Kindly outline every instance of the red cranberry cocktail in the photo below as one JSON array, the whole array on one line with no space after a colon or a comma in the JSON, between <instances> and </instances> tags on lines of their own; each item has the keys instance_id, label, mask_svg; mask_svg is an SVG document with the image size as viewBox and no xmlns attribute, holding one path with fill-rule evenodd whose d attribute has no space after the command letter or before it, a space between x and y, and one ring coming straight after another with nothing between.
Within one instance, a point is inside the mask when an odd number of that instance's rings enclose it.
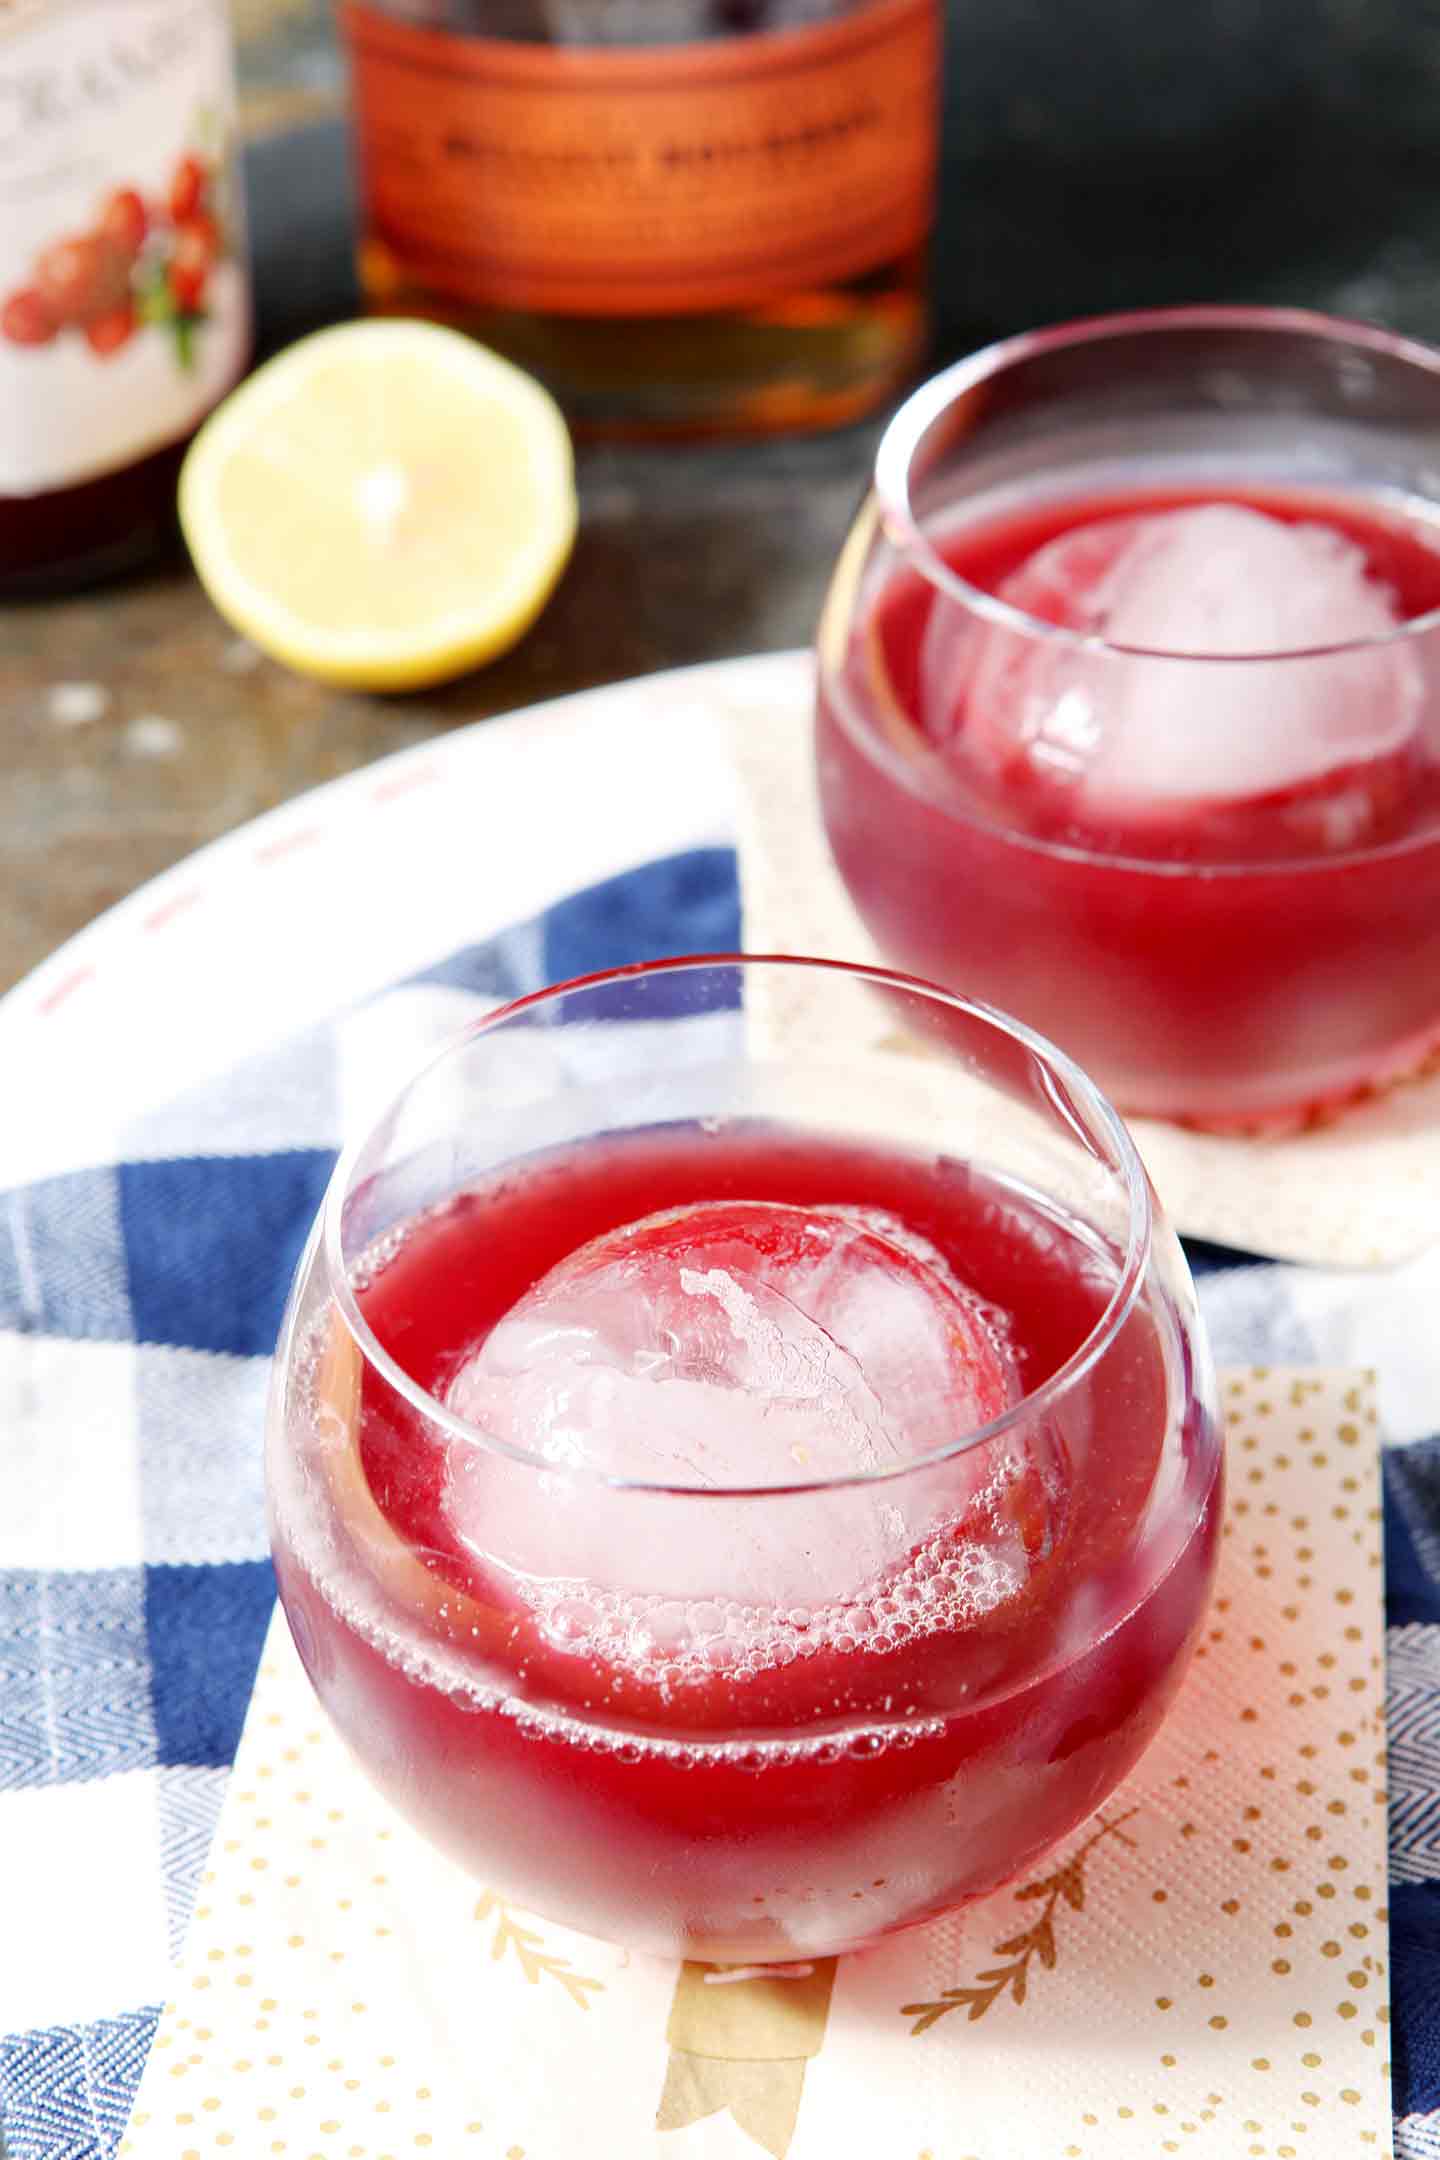
<instances>
[{"instance_id":1,"label":"red cranberry cocktail","mask_svg":"<svg viewBox=\"0 0 1440 2160\"><path fill-rule=\"evenodd\" d=\"M342 1736L397 1808L474 1873L548 1916L654 1952L749 1961L833 1953L953 1907L1008 1881L1090 1813L1137 1760L1175 1694L1208 1598L1218 1539L1220 1460L1210 1371L1187 1273L1120 1121L1072 1064L1021 1027L927 986L820 962L663 963L545 992L478 1025L416 1079L377 1130L344 1159L299 1274L277 1363L267 1471L279 1588L302 1660ZM745 1001L764 971L808 976L814 1025L783 1050L767 1043ZM953 1057L928 1061L868 1048L879 995L914 1029L943 1029Z\"/></svg>"},{"instance_id":2,"label":"red cranberry cocktail","mask_svg":"<svg viewBox=\"0 0 1440 2160\"><path fill-rule=\"evenodd\" d=\"M1278 310L1193 309L1097 320L1016 339L959 364L914 395L885 434L872 493L838 565L821 628L817 758L825 830L850 894L886 959L1011 1010L1065 1047L1125 1109L1212 1124L1283 1124L1420 1065L1440 1037L1440 354L1377 331Z\"/></svg>"}]
</instances>

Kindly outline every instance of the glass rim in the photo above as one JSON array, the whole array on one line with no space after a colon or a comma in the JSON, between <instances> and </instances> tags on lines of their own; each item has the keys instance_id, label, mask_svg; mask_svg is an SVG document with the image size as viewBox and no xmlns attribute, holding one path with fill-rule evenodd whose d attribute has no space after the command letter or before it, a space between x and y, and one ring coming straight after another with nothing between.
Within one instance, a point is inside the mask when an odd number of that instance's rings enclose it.
<instances>
[{"instance_id":1,"label":"glass rim","mask_svg":"<svg viewBox=\"0 0 1440 2160\"><path fill-rule=\"evenodd\" d=\"M1368 636L1331 643L1232 653L1209 653L1130 645L1047 621L971 583L952 568L929 539L912 501L914 463L927 435L957 398L1029 359L1091 343L1184 330L1221 330L1306 336L1377 353L1440 377L1440 349L1370 324L1300 308L1205 304L1128 311L1078 318L993 342L949 365L911 393L889 420L876 452L872 484L888 538L936 591L980 618L1040 643L1095 656L1220 668L1341 657L1404 644L1440 624L1440 606Z\"/></svg>"},{"instance_id":2,"label":"glass rim","mask_svg":"<svg viewBox=\"0 0 1440 2160\"><path fill-rule=\"evenodd\" d=\"M711 1501L760 1500L881 1486L950 1461L1049 1411L1089 1373L1111 1346L1137 1300L1151 1260L1155 1223L1150 1185L1140 1155L1119 1112L1077 1063L1044 1036L997 1008L917 977L876 966L787 954L712 953L645 961L580 976L527 993L469 1023L424 1059L337 1157L315 1227L329 1279L325 1290L362 1359L428 1422L455 1440L478 1447L537 1474L563 1474L594 1489ZM1028 1050L1047 1076L1061 1079L1109 1144L1127 1196L1127 1229L1124 1261L1114 1291L1081 1342L1039 1386L996 1417L935 1448L895 1463L828 1476L761 1485L700 1485L619 1475L588 1464L562 1464L503 1440L462 1418L416 1381L376 1337L359 1306L344 1253L342 1216L345 1202L367 1148L415 1087L473 1042L538 1007L605 986L683 972L727 968L742 972L763 967L820 971L916 994L980 1022ZM1099 1152L1065 1097L1050 1089L1051 1106L1093 1155Z\"/></svg>"}]
</instances>

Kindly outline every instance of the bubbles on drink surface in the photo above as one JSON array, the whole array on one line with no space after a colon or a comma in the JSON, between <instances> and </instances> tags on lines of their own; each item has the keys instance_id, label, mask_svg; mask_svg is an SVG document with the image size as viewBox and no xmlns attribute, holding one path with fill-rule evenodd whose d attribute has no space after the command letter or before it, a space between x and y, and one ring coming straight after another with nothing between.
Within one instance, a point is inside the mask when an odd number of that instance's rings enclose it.
<instances>
[{"instance_id":1,"label":"bubbles on drink surface","mask_svg":"<svg viewBox=\"0 0 1440 2160\"><path fill-rule=\"evenodd\" d=\"M719 1595L700 1599L602 1589L591 1582L531 1578L523 1588L552 1645L632 1673L643 1684L660 1688L713 1672L741 1683L817 1654L860 1652L876 1656L901 1649L925 1635L961 1630L982 1619L1023 1589L1048 1540L1048 1521L1031 1550L1024 1515L1036 1496L1018 1493L1025 1472L1009 1463L987 1489L975 1492L963 1521L949 1520L882 1574L823 1604L789 1607Z\"/></svg>"},{"instance_id":2,"label":"bubbles on drink surface","mask_svg":"<svg viewBox=\"0 0 1440 2160\"><path fill-rule=\"evenodd\" d=\"M1058 1489L1029 1436L1005 1432L909 1476L884 1476L960 1442L1019 1400L1018 1368L1004 1319L961 1282L938 1250L881 1210L711 1201L662 1213L597 1238L566 1258L511 1309L464 1362L447 1389L447 1406L477 1429L476 1441L451 1441L445 1487L446 1516L458 1546L507 1571L557 1643L654 1675L685 1667L748 1671L831 1647L885 1648L920 1629L974 1620L1020 1588L1051 1537ZM594 1477L684 1490L683 1515L670 1494L599 1486ZM477 1434L527 1458L516 1463Z\"/></svg>"},{"instance_id":3,"label":"bubbles on drink surface","mask_svg":"<svg viewBox=\"0 0 1440 2160\"><path fill-rule=\"evenodd\" d=\"M1239 504L1220 503L1095 519L1053 538L1000 583L997 597L1039 621L1129 650L1107 652L973 617L951 605L932 608L920 657L920 703L926 733L966 769L1002 787L1022 779L1069 798L1077 816L1096 823L1139 826L1241 805L1263 805L1323 851L1357 845L1378 833L1406 793L1416 755L1424 687L1415 653L1389 637L1404 621L1391 591L1369 573L1366 555L1350 538L1320 523L1287 521Z\"/></svg>"}]
</instances>

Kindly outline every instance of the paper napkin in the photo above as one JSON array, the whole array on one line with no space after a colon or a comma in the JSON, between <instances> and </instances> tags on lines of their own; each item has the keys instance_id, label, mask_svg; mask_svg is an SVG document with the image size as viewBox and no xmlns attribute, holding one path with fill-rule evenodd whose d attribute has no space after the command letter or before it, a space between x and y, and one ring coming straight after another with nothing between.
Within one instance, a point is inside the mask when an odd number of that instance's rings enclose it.
<instances>
[{"instance_id":1,"label":"paper napkin","mask_svg":"<svg viewBox=\"0 0 1440 2160\"><path fill-rule=\"evenodd\" d=\"M1369 1379L1354 1373L1247 1369L1222 1378L1229 1433L1229 1495L1217 1595L1196 1661L1162 1733L1124 1787L1024 1882L948 1920L845 1959L820 1959L775 1975L636 1957L522 1912L436 1855L377 1796L331 1732L276 1616L183 1958L120 2152L134 2160L210 2160L227 2153L319 2160L573 2160L845 2160L1159 2160L1163 2154L1312 2160L1390 2150L1382 1640L1377 1428Z\"/></svg>"},{"instance_id":2,"label":"paper napkin","mask_svg":"<svg viewBox=\"0 0 1440 2160\"><path fill-rule=\"evenodd\" d=\"M1335 1266L1368 1266L1399 1263L1433 1242L1440 1219L1440 1074L1397 1085L1316 1128L1288 1138L1262 1139L1197 1134L1158 1121L1134 1118L1129 1124L1168 1214L1179 1231L1271 1257ZM731 686L725 717L739 779L739 847L745 948L871 962L880 958L832 863L821 826L813 769L811 665L799 655L777 658L773 670ZM757 982L750 1001L770 999L774 1026L803 1032L809 1025L813 984L773 980Z\"/></svg>"}]
</instances>

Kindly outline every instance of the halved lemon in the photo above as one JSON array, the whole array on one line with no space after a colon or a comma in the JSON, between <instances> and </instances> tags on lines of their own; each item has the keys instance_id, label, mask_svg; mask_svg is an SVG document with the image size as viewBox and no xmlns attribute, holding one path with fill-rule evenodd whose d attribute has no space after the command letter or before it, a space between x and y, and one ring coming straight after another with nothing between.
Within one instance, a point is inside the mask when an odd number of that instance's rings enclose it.
<instances>
[{"instance_id":1,"label":"halved lemon","mask_svg":"<svg viewBox=\"0 0 1440 2160\"><path fill-rule=\"evenodd\" d=\"M528 375L460 334L426 322L390 319L349 323L308 337L264 365L213 412L192 443L180 475L179 514L197 573L219 612L268 653L306 674L340 685L379 690L411 689L445 680L507 649L530 626L555 586L571 551L577 520L573 457L565 422L550 395Z\"/></svg>"}]
</instances>

